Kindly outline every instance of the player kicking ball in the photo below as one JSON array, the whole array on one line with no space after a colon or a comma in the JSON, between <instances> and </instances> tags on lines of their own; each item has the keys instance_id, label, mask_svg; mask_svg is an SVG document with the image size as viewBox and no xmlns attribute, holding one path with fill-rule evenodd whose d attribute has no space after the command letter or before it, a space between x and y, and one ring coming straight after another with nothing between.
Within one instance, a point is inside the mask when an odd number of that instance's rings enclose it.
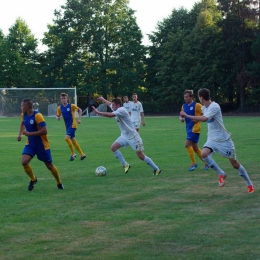
<instances>
[{"instance_id":1,"label":"player kicking ball","mask_svg":"<svg viewBox=\"0 0 260 260\"><path fill-rule=\"evenodd\" d=\"M151 158L147 157L143 152L144 148L142 140L139 134L134 127L131 121L130 115L126 109L122 107L122 103L121 99L115 98L111 102L107 100L102 97L97 98L103 102L112 109L112 112L102 112L98 111L95 107L91 107L96 114L103 116L113 118L111 117L115 117L115 121L116 120L121 131L121 136L117 138L117 140L112 144L111 149L115 156L122 164L126 173L130 170L130 165L126 162L122 154L119 150L120 147L126 147L130 145L134 151L135 150L138 157L149 165L153 170L153 175L158 175L162 172L157 165L153 162Z\"/></svg>"}]
</instances>

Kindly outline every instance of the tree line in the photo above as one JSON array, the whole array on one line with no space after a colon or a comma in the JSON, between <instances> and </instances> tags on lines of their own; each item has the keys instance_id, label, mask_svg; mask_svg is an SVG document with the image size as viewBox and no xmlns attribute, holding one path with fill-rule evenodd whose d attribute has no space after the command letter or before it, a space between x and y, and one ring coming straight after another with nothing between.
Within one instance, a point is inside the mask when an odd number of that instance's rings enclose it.
<instances>
[{"instance_id":1,"label":"tree line","mask_svg":"<svg viewBox=\"0 0 260 260\"><path fill-rule=\"evenodd\" d=\"M68 0L59 10L55 10L53 24L47 26L44 38L39 40L48 48L41 53L38 49L38 40L34 36L24 20L18 18L5 36L0 29L0 87L4 88L69 87L76 87L78 96L87 96L88 93L114 97L128 95L137 92L147 111L157 113L168 113L179 111L180 106L183 102L183 90L192 88L196 94L199 88L207 87L211 90L212 98L218 102L227 110L238 110L243 112L247 106L258 105L260 100L260 83L259 79L260 71L260 1L244 0L203 0L194 4L190 11L184 8L173 9L171 15L158 22L157 27L149 36L152 45L146 46L142 45L142 33L136 21L135 11L130 8L128 0Z\"/></svg>"}]
</instances>

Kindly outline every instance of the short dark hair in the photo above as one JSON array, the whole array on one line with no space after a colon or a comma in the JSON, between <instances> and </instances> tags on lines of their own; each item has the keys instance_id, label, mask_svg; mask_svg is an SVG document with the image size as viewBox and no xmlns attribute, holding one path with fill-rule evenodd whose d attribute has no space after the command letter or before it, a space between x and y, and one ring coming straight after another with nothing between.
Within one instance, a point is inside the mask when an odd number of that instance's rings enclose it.
<instances>
[{"instance_id":1,"label":"short dark hair","mask_svg":"<svg viewBox=\"0 0 260 260\"><path fill-rule=\"evenodd\" d=\"M32 109L33 107L33 103L31 99L30 98L26 98L22 100L23 103L28 106L28 108Z\"/></svg>"},{"instance_id":2,"label":"short dark hair","mask_svg":"<svg viewBox=\"0 0 260 260\"><path fill-rule=\"evenodd\" d=\"M206 88L201 88L203 89L199 89L198 94L198 96L203 98L204 100L209 101L211 97L210 96L210 90Z\"/></svg>"},{"instance_id":3,"label":"short dark hair","mask_svg":"<svg viewBox=\"0 0 260 260\"><path fill-rule=\"evenodd\" d=\"M64 93L62 93L61 92L60 97L67 97L68 99L68 94Z\"/></svg>"},{"instance_id":4,"label":"short dark hair","mask_svg":"<svg viewBox=\"0 0 260 260\"><path fill-rule=\"evenodd\" d=\"M121 99L117 98L115 98L111 101L117 105L120 104L118 105L122 106L122 102Z\"/></svg>"},{"instance_id":5,"label":"short dark hair","mask_svg":"<svg viewBox=\"0 0 260 260\"><path fill-rule=\"evenodd\" d=\"M193 97L193 90L189 90L187 88L184 92L184 95L188 93L190 96L191 97Z\"/></svg>"}]
</instances>

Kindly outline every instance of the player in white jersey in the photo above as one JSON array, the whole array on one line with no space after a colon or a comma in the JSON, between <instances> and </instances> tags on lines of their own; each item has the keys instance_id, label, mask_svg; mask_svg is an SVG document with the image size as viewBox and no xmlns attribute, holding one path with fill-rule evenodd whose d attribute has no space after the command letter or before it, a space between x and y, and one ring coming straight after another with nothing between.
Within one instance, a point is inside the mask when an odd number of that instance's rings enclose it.
<instances>
[{"instance_id":1,"label":"player in white jersey","mask_svg":"<svg viewBox=\"0 0 260 260\"><path fill-rule=\"evenodd\" d=\"M212 158L212 155L217 152L222 156L228 158L233 167L238 170L239 175L245 180L247 184L247 188L249 193L253 193L254 191L253 185L249 177L247 172L243 166L238 162L236 155L235 147L233 142L231 138L231 134L226 129L223 123L222 115L220 107L216 102L211 101L210 92L208 89L204 88L198 91L198 96L201 103L203 105L202 108L203 115L199 116L192 116L188 115L183 111L180 112L180 115L198 121L207 122L208 126L208 133L207 140L203 147L202 153L202 157L209 167L216 171L219 175L219 186L222 187L224 186L227 175L218 165Z\"/></svg>"},{"instance_id":2,"label":"player in white jersey","mask_svg":"<svg viewBox=\"0 0 260 260\"><path fill-rule=\"evenodd\" d=\"M130 106L130 112L131 120L137 132L139 131L141 122L142 120L142 125L145 126L144 112L142 104L138 101L138 97L136 93L133 93L132 97L133 101Z\"/></svg>"},{"instance_id":3,"label":"player in white jersey","mask_svg":"<svg viewBox=\"0 0 260 260\"><path fill-rule=\"evenodd\" d=\"M130 113L130 106L132 102L133 101L129 101L128 96L124 96L123 99L124 100L123 107L125 107L128 112Z\"/></svg>"},{"instance_id":4,"label":"player in white jersey","mask_svg":"<svg viewBox=\"0 0 260 260\"><path fill-rule=\"evenodd\" d=\"M127 173L131 166L126 162L122 154L119 150L120 147L126 147L130 145L134 151L135 150L138 157L149 165L154 170L153 175L158 175L162 172L157 165L155 165L151 158L150 158L143 153L144 148L142 140L139 134L135 129L131 121L130 116L128 112L122 105L121 99L114 98L111 102L107 100L102 97L97 98L106 103L112 110L112 112L102 112L98 111L95 107L92 107L95 112L96 113L102 116L109 117L115 117L116 120L121 131L121 136L117 138L117 140L112 144L111 149L115 156L121 163L125 169L125 173Z\"/></svg>"}]
</instances>

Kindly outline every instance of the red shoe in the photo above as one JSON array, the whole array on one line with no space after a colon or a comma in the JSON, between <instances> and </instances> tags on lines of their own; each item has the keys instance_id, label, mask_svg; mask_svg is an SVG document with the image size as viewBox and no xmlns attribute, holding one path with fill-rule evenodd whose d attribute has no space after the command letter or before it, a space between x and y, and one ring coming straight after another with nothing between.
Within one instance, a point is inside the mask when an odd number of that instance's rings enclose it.
<instances>
[{"instance_id":1,"label":"red shoe","mask_svg":"<svg viewBox=\"0 0 260 260\"><path fill-rule=\"evenodd\" d=\"M223 187L225 185L225 181L227 177L228 176L224 173L223 175L219 175L219 187Z\"/></svg>"},{"instance_id":2,"label":"red shoe","mask_svg":"<svg viewBox=\"0 0 260 260\"><path fill-rule=\"evenodd\" d=\"M253 193L254 191L253 185L248 185L247 187L248 193Z\"/></svg>"}]
</instances>

